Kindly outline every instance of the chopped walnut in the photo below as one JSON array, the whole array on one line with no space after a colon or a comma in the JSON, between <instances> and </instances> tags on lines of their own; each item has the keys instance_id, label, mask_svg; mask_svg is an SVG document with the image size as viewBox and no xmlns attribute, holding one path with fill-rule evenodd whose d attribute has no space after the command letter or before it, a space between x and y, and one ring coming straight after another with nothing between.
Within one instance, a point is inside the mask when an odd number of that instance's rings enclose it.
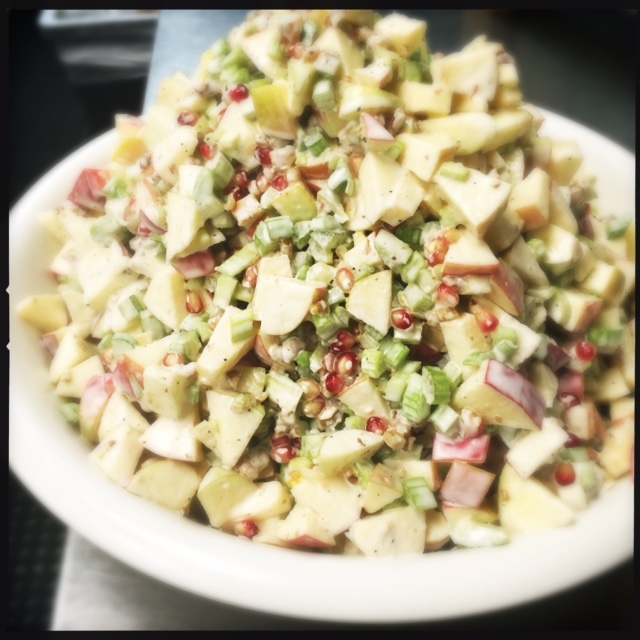
<instances>
[{"instance_id":1,"label":"chopped walnut","mask_svg":"<svg viewBox=\"0 0 640 640\"><path fill-rule=\"evenodd\" d=\"M243 475L251 480L256 480L260 475L262 471L268 467L271 461L267 452L261 448L255 448L247 451L239 460L234 470Z\"/></svg>"}]
</instances>

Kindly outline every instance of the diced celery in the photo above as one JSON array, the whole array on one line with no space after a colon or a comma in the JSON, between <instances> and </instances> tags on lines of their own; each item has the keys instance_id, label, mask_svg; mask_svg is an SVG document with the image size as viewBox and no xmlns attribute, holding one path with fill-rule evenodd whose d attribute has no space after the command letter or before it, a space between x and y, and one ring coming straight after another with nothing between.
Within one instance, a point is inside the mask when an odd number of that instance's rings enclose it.
<instances>
[{"instance_id":1,"label":"diced celery","mask_svg":"<svg viewBox=\"0 0 640 640\"><path fill-rule=\"evenodd\" d=\"M587 340L599 348L608 349L617 348L622 344L624 337L624 328L594 327L587 331Z\"/></svg>"},{"instance_id":2,"label":"diced celery","mask_svg":"<svg viewBox=\"0 0 640 640\"><path fill-rule=\"evenodd\" d=\"M143 330L151 334L153 340L158 340L164 337L168 332L164 324L147 310L140 313L140 319Z\"/></svg>"},{"instance_id":3,"label":"diced celery","mask_svg":"<svg viewBox=\"0 0 640 640\"><path fill-rule=\"evenodd\" d=\"M121 302L118 306L119 311L126 320L130 322L138 317L139 313L142 309L139 310L135 303L131 300L136 296L132 296Z\"/></svg>"},{"instance_id":4,"label":"diced celery","mask_svg":"<svg viewBox=\"0 0 640 640\"><path fill-rule=\"evenodd\" d=\"M310 268L308 265L303 265L296 273L296 278L300 280L305 280L307 277L308 272Z\"/></svg>"},{"instance_id":5,"label":"diced celery","mask_svg":"<svg viewBox=\"0 0 640 640\"><path fill-rule=\"evenodd\" d=\"M322 361L324 357L328 352L328 348L323 345L318 345L311 354L310 358L309 367L312 372L316 373L322 369Z\"/></svg>"},{"instance_id":6,"label":"diced celery","mask_svg":"<svg viewBox=\"0 0 640 640\"><path fill-rule=\"evenodd\" d=\"M316 131L309 134L302 139L305 146L312 154L315 157L319 156L323 151L330 147L327 141L320 131Z\"/></svg>"},{"instance_id":7,"label":"diced celery","mask_svg":"<svg viewBox=\"0 0 640 640\"><path fill-rule=\"evenodd\" d=\"M418 423L424 420L429 416L431 408L426 399L426 395L427 391L424 378L419 373L412 373L408 375L407 385L402 398L402 411L407 418L412 421Z\"/></svg>"},{"instance_id":8,"label":"diced celery","mask_svg":"<svg viewBox=\"0 0 640 640\"><path fill-rule=\"evenodd\" d=\"M365 349L362 354L360 366L363 374L375 379L379 378L386 371L385 357L383 353L376 349Z\"/></svg>"},{"instance_id":9,"label":"diced celery","mask_svg":"<svg viewBox=\"0 0 640 640\"><path fill-rule=\"evenodd\" d=\"M201 346L199 335L194 330L181 335L180 341L169 345L169 351L183 355L190 361L192 362L197 360L200 354Z\"/></svg>"},{"instance_id":10,"label":"diced celery","mask_svg":"<svg viewBox=\"0 0 640 640\"><path fill-rule=\"evenodd\" d=\"M200 387L198 383L195 383L188 386L186 392L186 399L189 404L194 405L198 405L200 401Z\"/></svg>"},{"instance_id":11,"label":"diced celery","mask_svg":"<svg viewBox=\"0 0 640 640\"><path fill-rule=\"evenodd\" d=\"M349 416L345 418L345 429L351 429L366 430L366 419L353 415L354 416Z\"/></svg>"},{"instance_id":12,"label":"diced celery","mask_svg":"<svg viewBox=\"0 0 640 640\"><path fill-rule=\"evenodd\" d=\"M254 293L254 290L243 286L237 286L234 291L233 299L239 301L248 303L252 301Z\"/></svg>"},{"instance_id":13,"label":"diced celery","mask_svg":"<svg viewBox=\"0 0 640 640\"><path fill-rule=\"evenodd\" d=\"M355 471L360 485L363 489L366 489L373 474L375 467L374 463L370 460L360 460L352 466Z\"/></svg>"},{"instance_id":14,"label":"diced celery","mask_svg":"<svg viewBox=\"0 0 640 640\"><path fill-rule=\"evenodd\" d=\"M395 160L401 155L405 148L405 144L397 139L389 148L385 150L384 154L394 160Z\"/></svg>"},{"instance_id":15,"label":"diced celery","mask_svg":"<svg viewBox=\"0 0 640 640\"><path fill-rule=\"evenodd\" d=\"M349 182L354 180L348 165L341 163L330 175L327 182L329 189L335 193L344 193L347 189Z\"/></svg>"},{"instance_id":16,"label":"diced celery","mask_svg":"<svg viewBox=\"0 0 640 640\"><path fill-rule=\"evenodd\" d=\"M434 494L428 486L425 478L420 476L404 478L402 481L405 499L409 505L413 506L417 510L424 511L437 508L438 504Z\"/></svg>"},{"instance_id":17,"label":"diced celery","mask_svg":"<svg viewBox=\"0 0 640 640\"><path fill-rule=\"evenodd\" d=\"M387 366L393 370L397 370L405 362L411 350L406 345L390 337L387 337L380 343L379 348L382 352Z\"/></svg>"},{"instance_id":18,"label":"diced celery","mask_svg":"<svg viewBox=\"0 0 640 640\"><path fill-rule=\"evenodd\" d=\"M420 245L421 241L422 229L419 227L403 227L396 229L396 236L401 240L408 244L413 245Z\"/></svg>"},{"instance_id":19,"label":"diced celery","mask_svg":"<svg viewBox=\"0 0 640 640\"><path fill-rule=\"evenodd\" d=\"M449 433L455 426L459 419L459 415L447 404L440 404L431 415L430 419L440 433L445 434Z\"/></svg>"},{"instance_id":20,"label":"diced celery","mask_svg":"<svg viewBox=\"0 0 640 640\"><path fill-rule=\"evenodd\" d=\"M518 351L518 346L517 344L507 340L503 340L496 343L493 348L492 353L494 358L499 361L505 363L509 361Z\"/></svg>"},{"instance_id":21,"label":"diced celery","mask_svg":"<svg viewBox=\"0 0 640 640\"><path fill-rule=\"evenodd\" d=\"M217 151L211 160L207 161L205 167L210 170L213 181L213 190L219 192L227 187L234 175L235 171L231 163L221 151Z\"/></svg>"},{"instance_id":22,"label":"diced celery","mask_svg":"<svg viewBox=\"0 0 640 640\"><path fill-rule=\"evenodd\" d=\"M295 223L294 226L293 237L294 243L297 248L301 248L307 245L311 237L311 220L304 220Z\"/></svg>"},{"instance_id":23,"label":"diced celery","mask_svg":"<svg viewBox=\"0 0 640 640\"><path fill-rule=\"evenodd\" d=\"M434 304L434 300L426 294L418 284L412 283L399 293L398 298L400 303L411 311L418 313L428 311Z\"/></svg>"},{"instance_id":24,"label":"diced celery","mask_svg":"<svg viewBox=\"0 0 640 640\"><path fill-rule=\"evenodd\" d=\"M125 353L137 346L137 342L135 338L125 333L115 333L112 338L111 342L111 346L114 357L118 358Z\"/></svg>"},{"instance_id":25,"label":"diced celery","mask_svg":"<svg viewBox=\"0 0 640 640\"><path fill-rule=\"evenodd\" d=\"M625 235L630 225L630 220L620 219L621 218L609 220L606 224L606 234L608 239L611 240L619 239Z\"/></svg>"},{"instance_id":26,"label":"diced celery","mask_svg":"<svg viewBox=\"0 0 640 640\"><path fill-rule=\"evenodd\" d=\"M475 367L479 367L483 361L491 358L492 354L491 350L486 352L473 352L468 355L463 362L463 365L468 366Z\"/></svg>"},{"instance_id":27,"label":"diced celery","mask_svg":"<svg viewBox=\"0 0 640 640\"><path fill-rule=\"evenodd\" d=\"M422 78L422 72L420 63L416 61L404 59L399 60L398 73L398 79L411 82L421 82Z\"/></svg>"},{"instance_id":28,"label":"diced celery","mask_svg":"<svg viewBox=\"0 0 640 640\"><path fill-rule=\"evenodd\" d=\"M315 83L312 92L312 102L317 109L324 111L329 111L334 109L337 105L336 92L332 81L328 78L324 78Z\"/></svg>"},{"instance_id":29,"label":"diced celery","mask_svg":"<svg viewBox=\"0 0 640 640\"><path fill-rule=\"evenodd\" d=\"M388 402L401 402L408 382L409 374L408 372L398 371L389 378L384 391L384 396Z\"/></svg>"},{"instance_id":30,"label":"diced celery","mask_svg":"<svg viewBox=\"0 0 640 640\"><path fill-rule=\"evenodd\" d=\"M445 404L449 402L451 397L451 387L449 379L446 373L440 368L432 366L425 366L422 370L422 374L426 384L427 394L427 401L431 404Z\"/></svg>"},{"instance_id":31,"label":"diced celery","mask_svg":"<svg viewBox=\"0 0 640 640\"><path fill-rule=\"evenodd\" d=\"M362 278L375 273L376 269L371 265L364 263L360 263L354 270L354 274L356 281Z\"/></svg>"},{"instance_id":32,"label":"diced celery","mask_svg":"<svg viewBox=\"0 0 640 640\"><path fill-rule=\"evenodd\" d=\"M111 199L128 197L129 193L125 182L121 177L116 177L107 184L103 190L103 192L107 197Z\"/></svg>"},{"instance_id":33,"label":"diced celery","mask_svg":"<svg viewBox=\"0 0 640 640\"><path fill-rule=\"evenodd\" d=\"M220 265L217 267L217 271L225 275L232 277L236 276L253 264L259 259L260 255L253 242L246 245L241 249L232 255Z\"/></svg>"},{"instance_id":34,"label":"diced celery","mask_svg":"<svg viewBox=\"0 0 640 640\"><path fill-rule=\"evenodd\" d=\"M313 42L318 32L318 25L314 21L310 20L304 20L302 27L301 42L306 46L310 46Z\"/></svg>"},{"instance_id":35,"label":"diced celery","mask_svg":"<svg viewBox=\"0 0 640 640\"><path fill-rule=\"evenodd\" d=\"M227 275L220 273L217 278L217 282L213 300L214 304L222 309L223 309L229 306L234 296L235 290L239 283L236 279Z\"/></svg>"},{"instance_id":36,"label":"diced celery","mask_svg":"<svg viewBox=\"0 0 640 640\"><path fill-rule=\"evenodd\" d=\"M123 227L121 227L113 216L109 215L106 215L99 218L90 227L90 236L93 241L108 247L114 240L122 240L126 231Z\"/></svg>"},{"instance_id":37,"label":"diced celery","mask_svg":"<svg viewBox=\"0 0 640 640\"><path fill-rule=\"evenodd\" d=\"M312 236L308 246L308 251L315 261L327 264L333 264L333 251L329 249L323 247L318 244Z\"/></svg>"},{"instance_id":38,"label":"diced celery","mask_svg":"<svg viewBox=\"0 0 640 640\"><path fill-rule=\"evenodd\" d=\"M414 251L408 261L400 270L400 275L403 281L408 284L415 281L418 277L422 270L423 270L427 267L426 261L421 253Z\"/></svg>"},{"instance_id":39,"label":"diced celery","mask_svg":"<svg viewBox=\"0 0 640 640\"><path fill-rule=\"evenodd\" d=\"M440 209L439 214L441 223L444 228L451 228L456 227L459 223L458 217L453 210L449 206L445 206Z\"/></svg>"},{"instance_id":40,"label":"diced celery","mask_svg":"<svg viewBox=\"0 0 640 640\"><path fill-rule=\"evenodd\" d=\"M71 424L77 424L79 421L79 403L72 402L68 402L60 405L58 409L60 416L67 422Z\"/></svg>"},{"instance_id":41,"label":"diced celery","mask_svg":"<svg viewBox=\"0 0 640 640\"><path fill-rule=\"evenodd\" d=\"M563 458L572 462L587 462L590 460L588 451L586 447L571 447L563 449L565 450L561 453Z\"/></svg>"},{"instance_id":42,"label":"diced celery","mask_svg":"<svg viewBox=\"0 0 640 640\"><path fill-rule=\"evenodd\" d=\"M440 175L452 179L463 182L468 180L470 173L469 169L461 163L451 162L444 162L441 166L439 170Z\"/></svg>"},{"instance_id":43,"label":"diced celery","mask_svg":"<svg viewBox=\"0 0 640 640\"><path fill-rule=\"evenodd\" d=\"M460 367L452 361L448 361L443 370L449 379L452 389L452 390L459 385L462 381L462 371Z\"/></svg>"},{"instance_id":44,"label":"diced celery","mask_svg":"<svg viewBox=\"0 0 640 640\"><path fill-rule=\"evenodd\" d=\"M533 252L535 256L538 261L542 260L545 256L547 251L547 247L541 239L537 238L533 238L526 243Z\"/></svg>"},{"instance_id":45,"label":"diced celery","mask_svg":"<svg viewBox=\"0 0 640 640\"><path fill-rule=\"evenodd\" d=\"M423 323L418 320L414 319L413 325L408 329L405 330L394 327L394 331L393 335L394 339L398 340L404 343L417 345L422 341Z\"/></svg>"},{"instance_id":46,"label":"diced celery","mask_svg":"<svg viewBox=\"0 0 640 640\"><path fill-rule=\"evenodd\" d=\"M427 267L419 272L415 282L420 288L424 293L429 294L436 290L440 284L440 281L435 277L431 268Z\"/></svg>"},{"instance_id":47,"label":"diced celery","mask_svg":"<svg viewBox=\"0 0 640 640\"><path fill-rule=\"evenodd\" d=\"M305 371L310 370L311 366L311 357L312 353L308 351L304 350L299 353L295 360L296 363L300 370Z\"/></svg>"},{"instance_id":48,"label":"diced celery","mask_svg":"<svg viewBox=\"0 0 640 640\"><path fill-rule=\"evenodd\" d=\"M328 305L332 305L337 303L344 302L346 299L344 292L338 287L336 286L328 289L327 298Z\"/></svg>"}]
</instances>

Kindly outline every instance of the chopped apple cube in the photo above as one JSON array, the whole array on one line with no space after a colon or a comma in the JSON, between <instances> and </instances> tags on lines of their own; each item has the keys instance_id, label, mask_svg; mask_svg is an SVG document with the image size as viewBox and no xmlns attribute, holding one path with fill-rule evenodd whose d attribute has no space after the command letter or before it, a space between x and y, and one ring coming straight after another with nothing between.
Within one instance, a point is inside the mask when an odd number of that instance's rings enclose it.
<instances>
[{"instance_id":1,"label":"chopped apple cube","mask_svg":"<svg viewBox=\"0 0 640 640\"><path fill-rule=\"evenodd\" d=\"M328 434L323 439L318 452L313 459L319 470L327 475L336 474L360 460L371 457L384 443L383 437L379 434L357 429L345 429Z\"/></svg>"},{"instance_id":2,"label":"chopped apple cube","mask_svg":"<svg viewBox=\"0 0 640 640\"><path fill-rule=\"evenodd\" d=\"M435 83L433 84L425 84L421 82L404 81L398 84L397 93L404 105L405 113L427 116L436 118L446 116L451 112L452 96L452 92L450 88L445 85Z\"/></svg>"},{"instance_id":3,"label":"chopped apple cube","mask_svg":"<svg viewBox=\"0 0 640 640\"><path fill-rule=\"evenodd\" d=\"M346 310L354 317L371 326L377 331L384 335L389 331L390 326L393 273L386 269L356 281L347 299Z\"/></svg>"},{"instance_id":4,"label":"chopped apple cube","mask_svg":"<svg viewBox=\"0 0 640 640\"><path fill-rule=\"evenodd\" d=\"M513 187L508 206L515 211L522 219L524 223L524 230L526 231L540 227L546 224L549 218L549 205L550 179L548 174L536 167L528 174L526 178Z\"/></svg>"},{"instance_id":5,"label":"chopped apple cube","mask_svg":"<svg viewBox=\"0 0 640 640\"><path fill-rule=\"evenodd\" d=\"M67 310L63 298L58 294L42 294L40 295L30 296L21 300L17 306L18 315L24 320L33 326L41 333L49 333L54 331L67 324Z\"/></svg>"}]
</instances>

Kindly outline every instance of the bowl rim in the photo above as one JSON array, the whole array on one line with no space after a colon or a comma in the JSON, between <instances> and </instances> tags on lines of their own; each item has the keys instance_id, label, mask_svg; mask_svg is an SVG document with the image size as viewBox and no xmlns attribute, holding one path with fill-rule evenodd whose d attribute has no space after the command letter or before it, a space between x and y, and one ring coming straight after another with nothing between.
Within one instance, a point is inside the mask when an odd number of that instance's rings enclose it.
<instances>
[{"instance_id":1,"label":"bowl rim","mask_svg":"<svg viewBox=\"0 0 640 640\"><path fill-rule=\"evenodd\" d=\"M180 517L121 489L90 464L86 447L77 434L47 413L57 399L42 397L47 410L33 400L33 389L25 384L30 366L15 357L10 359L10 467L25 486L54 515L106 553L148 575L189 592L229 604L267 613L312 620L370 623L424 622L495 611L541 598L576 585L630 559L633 553L633 481L624 478L579 515L576 527L538 531L519 536L503 547L454 550L431 554L374 559L354 556L333 556L255 544ZM113 129L87 143L59 163L30 188L10 212L10 355L20 355L23 343L33 339L15 317L16 293L19 289L18 267L27 263L19 248L29 245L30 224L46 202L53 206L63 199L79 170L106 160L117 135ZM558 114L540 108L548 124L583 146L585 142L628 172L620 179L627 185L629 175L635 180L635 156L604 136ZM314 581L303 589L299 581ZM589 531L589 539L575 535ZM11 353L11 343L18 349L16 354ZM178 538L188 544L175 545ZM367 584L375 589L370 595Z\"/></svg>"}]
</instances>

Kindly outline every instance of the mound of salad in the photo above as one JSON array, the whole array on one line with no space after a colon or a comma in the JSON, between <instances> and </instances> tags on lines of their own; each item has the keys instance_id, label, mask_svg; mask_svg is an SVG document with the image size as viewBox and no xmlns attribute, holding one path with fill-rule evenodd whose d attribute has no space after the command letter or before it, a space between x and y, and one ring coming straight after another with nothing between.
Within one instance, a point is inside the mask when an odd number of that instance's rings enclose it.
<instances>
[{"instance_id":1,"label":"mound of salad","mask_svg":"<svg viewBox=\"0 0 640 640\"><path fill-rule=\"evenodd\" d=\"M501 545L522 532L570 525L608 486L633 472L635 359L635 223L620 212L601 211L576 142L539 136L542 112L523 101L516 64L503 47L480 36L452 55L433 54L426 43L427 23L394 12L383 17L369 10L266 10L249 13L245 22L205 52L193 77L179 73L163 81L157 103L142 117L117 115L118 140L110 165L83 170L65 202L39 219L60 248L49 269L58 279L56 294L35 294L19 303L19 316L39 330L62 414L92 446L90 457L114 483L185 516L255 542L330 553L380 556Z\"/></svg>"}]
</instances>

